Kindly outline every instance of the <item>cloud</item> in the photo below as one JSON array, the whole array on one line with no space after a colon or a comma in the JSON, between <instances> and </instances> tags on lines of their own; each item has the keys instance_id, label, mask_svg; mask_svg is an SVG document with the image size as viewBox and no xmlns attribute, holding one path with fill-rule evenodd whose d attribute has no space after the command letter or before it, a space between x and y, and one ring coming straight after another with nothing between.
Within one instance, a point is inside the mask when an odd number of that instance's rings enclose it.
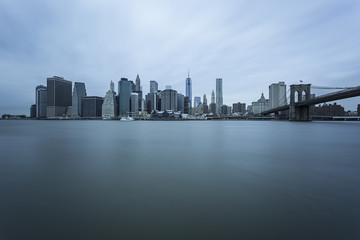
<instances>
[{"instance_id":1,"label":"cloud","mask_svg":"<svg viewBox=\"0 0 360 240\"><path fill-rule=\"evenodd\" d=\"M117 81L122 77L133 79L140 73L144 92L149 91L149 80L157 80L161 89L168 85L184 94L186 76L189 67L193 83L193 96L201 96L206 93L209 98L217 77L223 77L224 103L243 102L250 104L260 97L261 92L267 95L268 87L272 82L284 81L289 85L297 82L302 79L317 85L346 86L359 85L360 68L359 43L360 4L356 1L318 1L314 2L288 1L184 1L178 2L158 1L37 1L13 0L0 2L0 94L0 112L10 112L14 109L22 109L26 114L34 98L34 90L37 84L46 84L46 77L58 75L74 82L81 81L86 82L88 94L103 96L108 88L110 80ZM359 99L355 98L346 102L348 108L354 109ZM4 101L5 96L11 101Z\"/></svg>"}]
</instances>

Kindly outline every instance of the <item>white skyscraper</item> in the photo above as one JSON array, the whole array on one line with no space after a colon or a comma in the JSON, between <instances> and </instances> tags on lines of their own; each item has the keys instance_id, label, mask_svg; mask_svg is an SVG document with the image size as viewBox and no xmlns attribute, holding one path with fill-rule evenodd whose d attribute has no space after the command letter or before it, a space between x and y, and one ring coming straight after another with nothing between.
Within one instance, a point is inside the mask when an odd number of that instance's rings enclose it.
<instances>
[{"instance_id":1,"label":"white skyscraper","mask_svg":"<svg viewBox=\"0 0 360 240\"><path fill-rule=\"evenodd\" d=\"M219 115L221 114L221 107L223 104L223 99L222 82L222 78L217 78L216 81L216 114Z\"/></svg>"},{"instance_id":2,"label":"white skyscraper","mask_svg":"<svg viewBox=\"0 0 360 240\"><path fill-rule=\"evenodd\" d=\"M215 94L214 90L212 90L211 97L211 103L214 103L215 105Z\"/></svg>"},{"instance_id":3,"label":"white skyscraper","mask_svg":"<svg viewBox=\"0 0 360 240\"><path fill-rule=\"evenodd\" d=\"M138 97L138 93L131 93L130 104L130 113L131 111L134 115L138 115L139 113L139 108L138 103L139 105Z\"/></svg>"},{"instance_id":4,"label":"white skyscraper","mask_svg":"<svg viewBox=\"0 0 360 240\"><path fill-rule=\"evenodd\" d=\"M118 114L118 107L116 99L116 94L114 90L114 84L111 80L110 86L110 90L108 91L107 92L103 102L102 109L102 117L105 118L113 118L117 116Z\"/></svg>"},{"instance_id":5,"label":"white skyscraper","mask_svg":"<svg viewBox=\"0 0 360 240\"><path fill-rule=\"evenodd\" d=\"M274 108L285 105L287 104L286 91L286 85L284 82L280 82L278 83L274 83L269 86L269 92L270 108Z\"/></svg>"}]
</instances>

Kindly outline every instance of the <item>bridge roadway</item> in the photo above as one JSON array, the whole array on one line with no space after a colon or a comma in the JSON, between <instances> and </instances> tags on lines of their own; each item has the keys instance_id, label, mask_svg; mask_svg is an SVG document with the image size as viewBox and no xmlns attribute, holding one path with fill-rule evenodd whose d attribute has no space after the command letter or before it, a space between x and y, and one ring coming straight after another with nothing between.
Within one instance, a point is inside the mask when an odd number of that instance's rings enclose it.
<instances>
[{"instance_id":1,"label":"bridge roadway","mask_svg":"<svg viewBox=\"0 0 360 240\"><path fill-rule=\"evenodd\" d=\"M294 103L295 107L306 106L313 105L321 103L334 101L342 99L360 96L360 86L352 88L323 95L307 100ZM264 111L260 114L264 115L267 115L271 113L287 110L289 109L290 105L286 105Z\"/></svg>"}]
</instances>

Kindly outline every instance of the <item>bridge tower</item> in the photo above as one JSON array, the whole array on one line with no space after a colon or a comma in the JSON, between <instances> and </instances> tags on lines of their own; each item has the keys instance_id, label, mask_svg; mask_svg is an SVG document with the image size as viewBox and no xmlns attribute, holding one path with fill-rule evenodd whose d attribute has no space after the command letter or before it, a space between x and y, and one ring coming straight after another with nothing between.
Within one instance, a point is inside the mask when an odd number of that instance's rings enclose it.
<instances>
[{"instance_id":1,"label":"bridge tower","mask_svg":"<svg viewBox=\"0 0 360 240\"><path fill-rule=\"evenodd\" d=\"M310 111L311 105L301 105L297 104L303 101L310 100L311 96L311 84L296 84L294 85L290 85L290 95L289 116L289 120L292 121L311 121Z\"/></svg>"}]
</instances>

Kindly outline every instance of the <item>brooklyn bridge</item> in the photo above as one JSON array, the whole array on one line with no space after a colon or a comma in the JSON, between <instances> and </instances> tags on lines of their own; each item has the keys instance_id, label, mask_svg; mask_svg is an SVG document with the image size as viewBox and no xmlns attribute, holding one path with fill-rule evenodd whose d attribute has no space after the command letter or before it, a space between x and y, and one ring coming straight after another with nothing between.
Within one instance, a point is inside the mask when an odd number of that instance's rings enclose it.
<instances>
[{"instance_id":1,"label":"brooklyn bridge","mask_svg":"<svg viewBox=\"0 0 360 240\"><path fill-rule=\"evenodd\" d=\"M274 108L261 112L261 115L264 117L268 116L273 113L276 115L280 113L285 111L289 111L289 121L311 121L311 116L310 112L311 106L321 103L339 100L349 98L360 96L360 86L354 87L345 88L344 90L334 92L327 94L321 95L316 97L312 97L311 92L311 84L295 84L290 86L290 103L285 105Z\"/></svg>"}]
</instances>

